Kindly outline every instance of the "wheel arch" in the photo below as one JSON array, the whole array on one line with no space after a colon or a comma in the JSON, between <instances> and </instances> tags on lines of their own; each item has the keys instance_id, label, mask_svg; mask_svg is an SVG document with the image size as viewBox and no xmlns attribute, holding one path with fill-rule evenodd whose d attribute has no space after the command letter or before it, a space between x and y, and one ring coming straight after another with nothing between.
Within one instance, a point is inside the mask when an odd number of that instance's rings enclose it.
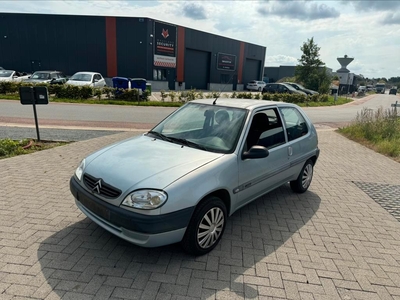
<instances>
[{"instance_id":1,"label":"wheel arch","mask_svg":"<svg viewBox=\"0 0 400 300\"><path fill-rule=\"evenodd\" d=\"M211 192L203 197L197 204L196 207L200 205L199 204L203 202L210 197L214 196L220 198L224 203L226 207L228 216L230 215L231 207L231 198L229 192L225 189L220 189Z\"/></svg>"},{"instance_id":2,"label":"wheel arch","mask_svg":"<svg viewBox=\"0 0 400 300\"><path fill-rule=\"evenodd\" d=\"M313 163L313 167L315 165L317 160L317 156L315 155L309 158Z\"/></svg>"}]
</instances>

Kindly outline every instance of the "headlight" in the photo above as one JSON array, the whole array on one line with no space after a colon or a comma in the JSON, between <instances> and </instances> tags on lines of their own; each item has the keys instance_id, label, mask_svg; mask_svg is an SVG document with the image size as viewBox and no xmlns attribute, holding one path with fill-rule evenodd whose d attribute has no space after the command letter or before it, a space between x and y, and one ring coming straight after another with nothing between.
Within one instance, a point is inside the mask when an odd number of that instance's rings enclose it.
<instances>
[{"instance_id":1,"label":"headlight","mask_svg":"<svg viewBox=\"0 0 400 300\"><path fill-rule=\"evenodd\" d=\"M167 199L167 195L164 191L150 190L139 190L129 194L121 204L133 208L149 210L157 208L164 204Z\"/></svg>"},{"instance_id":2,"label":"headlight","mask_svg":"<svg viewBox=\"0 0 400 300\"><path fill-rule=\"evenodd\" d=\"M82 176L85 166L85 159L83 159L80 164L79 166L75 171L75 176L79 179L77 180L81 180Z\"/></svg>"}]
</instances>

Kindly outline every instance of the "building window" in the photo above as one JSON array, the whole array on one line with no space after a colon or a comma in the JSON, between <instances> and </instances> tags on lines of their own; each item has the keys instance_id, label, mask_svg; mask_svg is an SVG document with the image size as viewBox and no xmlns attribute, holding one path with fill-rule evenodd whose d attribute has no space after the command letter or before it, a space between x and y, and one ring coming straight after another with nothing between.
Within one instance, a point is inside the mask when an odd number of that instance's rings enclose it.
<instances>
[{"instance_id":1,"label":"building window","mask_svg":"<svg viewBox=\"0 0 400 300\"><path fill-rule=\"evenodd\" d=\"M166 81L166 77L167 71L166 69L154 69L153 72L153 80L155 80Z\"/></svg>"}]
</instances>

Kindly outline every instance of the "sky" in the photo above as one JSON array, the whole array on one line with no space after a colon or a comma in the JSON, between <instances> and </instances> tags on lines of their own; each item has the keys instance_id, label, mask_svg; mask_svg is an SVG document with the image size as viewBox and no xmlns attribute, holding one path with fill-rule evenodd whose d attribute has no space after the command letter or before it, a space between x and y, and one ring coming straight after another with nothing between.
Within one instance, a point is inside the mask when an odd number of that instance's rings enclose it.
<instances>
[{"instance_id":1,"label":"sky","mask_svg":"<svg viewBox=\"0 0 400 300\"><path fill-rule=\"evenodd\" d=\"M84 0L30 1L16 0L12 1L0 0L0 12L59 14L146 17L195 29L267 47L265 66L296 65L302 54L301 47L308 39L314 38L314 42L320 47L320 58L327 66L335 71L341 67L336 58L346 55L355 59L346 67L353 73L360 74L368 78L387 78L400 76L400 0L376 1L351 1L341 0L337 1L289 0L282 1L260 0L256 1L250 0L233 1L227 0L212 1L208 0L198 1L169 0L163 1L150 0L144 1L109 0L99 1Z\"/></svg>"}]
</instances>

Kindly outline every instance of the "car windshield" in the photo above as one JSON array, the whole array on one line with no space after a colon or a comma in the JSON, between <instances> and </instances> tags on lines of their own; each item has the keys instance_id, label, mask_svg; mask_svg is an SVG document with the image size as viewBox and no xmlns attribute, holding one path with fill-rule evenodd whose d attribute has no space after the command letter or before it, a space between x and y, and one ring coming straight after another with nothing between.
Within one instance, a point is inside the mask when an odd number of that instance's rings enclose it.
<instances>
[{"instance_id":1,"label":"car windshield","mask_svg":"<svg viewBox=\"0 0 400 300\"><path fill-rule=\"evenodd\" d=\"M0 70L0 77L10 77L13 72L13 71L4 70Z\"/></svg>"},{"instance_id":2,"label":"car windshield","mask_svg":"<svg viewBox=\"0 0 400 300\"><path fill-rule=\"evenodd\" d=\"M296 91L297 89L291 85L289 84L282 84L285 86L290 90L292 90Z\"/></svg>"},{"instance_id":3,"label":"car windshield","mask_svg":"<svg viewBox=\"0 0 400 300\"><path fill-rule=\"evenodd\" d=\"M148 132L148 136L153 136L170 142L177 143L187 146L213 152L224 153L231 153L235 148L242 128L247 114L247 110L229 107L225 107L216 105L209 105L193 103L188 103L164 120L154 128Z\"/></svg>"},{"instance_id":4,"label":"car windshield","mask_svg":"<svg viewBox=\"0 0 400 300\"><path fill-rule=\"evenodd\" d=\"M35 72L31 77L31 79L48 79L50 78L50 74L49 73L39 72Z\"/></svg>"},{"instance_id":5,"label":"car windshield","mask_svg":"<svg viewBox=\"0 0 400 300\"><path fill-rule=\"evenodd\" d=\"M305 87L300 84L296 83L297 86L301 89L307 89Z\"/></svg>"},{"instance_id":6,"label":"car windshield","mask_svg":"<svg viewBox=\"0 0 400 300\"><path fill-rule=\"evenodd\" d=\"M80 81L91 81L92 77L92 75L90 74L81 73L77 73L73 75L69 80Z\"/></svg>"}]
</instances>

